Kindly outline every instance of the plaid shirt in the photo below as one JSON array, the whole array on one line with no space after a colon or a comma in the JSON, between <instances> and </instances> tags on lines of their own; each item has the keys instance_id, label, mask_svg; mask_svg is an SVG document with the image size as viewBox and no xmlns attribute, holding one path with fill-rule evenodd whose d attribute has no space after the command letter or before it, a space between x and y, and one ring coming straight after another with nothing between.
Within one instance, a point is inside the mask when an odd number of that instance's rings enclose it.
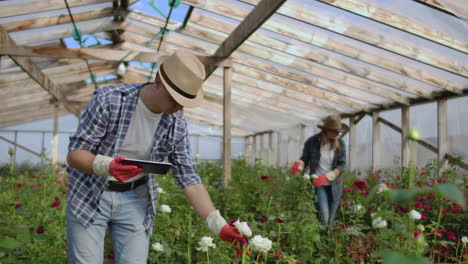
<instances>
[{"instance_id":1,"label":"plaid shirt","mask_svg":"<svg viewBox=\"0 0 468 264\"><path fill-rule=\"evenodd\" d=\"M304 167L305 169L309 168L310 169L309 173L313 175L318 168L321 156L320 151L320 140L321 134L319 133L312 136L305 141L303 152L300 159L304 162ZM343 179L342 174L345 169L346 161L346 148L344 143L342 139L338 139L341 148L336 149L334 153L334 157L332 163L332 170L336 168L340 169L340 174L332 183L332 187L333 197L335 198L342 194L343 188Z\"/></svg>"},{"instance_id":2,"label":"plaid shirt","mask_svg":"<svg viewBox=\"0 0 468 264\"><path fill-rule=\"evenodd\" d=\"M96 90L89 104L82 114L79 125L75 133L70 138L68 151L81 150L86 150L92 153L112 157L118 156L138 100L139 90L146 84L116 84ZM182 188L201 182L191 155L186 119L179 112L169 115L163 114L155 134L151 148L150 159L154 161L163 161L167 156L172 165L172 172L178 186ZM68 192L68 208L81 222L85 227L93 223L95 217L99 210L99 199L103 192L108 177L100 177L88 174L69 167L67 170L70 174ZM152 232L152 222L156 214L158 196L157 191L156 176L149 173L148 178L149 193L151 198L148 204L146 217L144 223L145 227Z\"/></svg>"}]
</instances>

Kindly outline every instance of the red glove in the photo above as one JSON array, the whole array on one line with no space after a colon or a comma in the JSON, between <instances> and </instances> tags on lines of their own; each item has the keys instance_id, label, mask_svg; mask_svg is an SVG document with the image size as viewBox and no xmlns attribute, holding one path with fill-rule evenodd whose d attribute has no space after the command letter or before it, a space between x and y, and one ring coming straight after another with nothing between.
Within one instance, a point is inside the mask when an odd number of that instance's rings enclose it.
<instances>
[{"instance_id":1,"label":"red glove","mask_svg":"<svg viewBox=\"0 0 468 264\"><path fill-rule=\"evenodd\" d=\"M325 184L328 180L328 179L326 175L321 175L317 178L313 179L313 183L316 187L320 187Z\"/></svg>"},{"instance_id":2,"label":"red glove","mask_svg":"<svg viewBox=\"0 0 468 264\"><path fill-rule=\"evenodd\" d=\"M291 171L291 174L295 175L299 172L301 172L302 174L304 164L303 161L299 160L300 161L296 161L291 168L290 173Z\"/></svg>"},{"instance_id":3,"label":"red glove","mask_svg":"<svg viewBox=\"0 0 468 264\"><path fill-rule=\"evenodd\" d=\"M236 251L236 257L240 258L243 254L243 252L242 248L248 246L248 242L247 238L243 235L237 232L236 228L233 226L227 224L222 227L219 236L221 240L229 242ZM247 247L246 251L246 255L250 255L250 251Z\"/></svg>"},{"instance_id":4,"label":"red glove","mask_svg":"<svg viewBox=\"0 0 468 264\"><path fill-rule=\"evenodd\" d=\"M143 172L143 168L140 167L136 165L125 165L121 162L124 158L123 155L112 160L109 167L109 173L119 181L123 182L134 177L139 174Z\"/></svg>"}]
</instances>

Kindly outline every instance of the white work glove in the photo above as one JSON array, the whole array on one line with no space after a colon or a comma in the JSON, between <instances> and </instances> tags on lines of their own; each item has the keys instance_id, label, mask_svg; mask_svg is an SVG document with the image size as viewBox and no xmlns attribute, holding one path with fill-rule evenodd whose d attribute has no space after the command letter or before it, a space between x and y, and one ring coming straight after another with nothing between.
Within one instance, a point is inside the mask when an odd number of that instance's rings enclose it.
<instances>
[{"instance_id":1,"label":"white work glove","mask_svg":"<svg viewBox=\"0 0 468 264\"><path fill-rule=\"evenodd\" d=\"M227 224L226 220L221 216L219 210L214 210L214 211L210 213L206 219L206 223L208 227L213 234L219 235L221 230L223 226Z\"/></svg>"},{"instance_id":2,"label":"white work glove","mask_svg":"<svg viewBox=\"0 0 468 264\"><path fill-rule=\"evenodd\" d=\"M328 178L328 181L334 181L336 177L335 173L333 172L335 171L330 171L324 175Z\"/></svg>"},{"instance_id":3,"label":"white work glove","mask_svg":"<svg viewBox=\"0 0 468 264\"><path fill-rule=\"evenodd\" d=\"M113 158L97 154L93 161L92 167L95 175L100 176L110 176L109 169L111 163L113 159Z\"/></svg>"}]
</instances>

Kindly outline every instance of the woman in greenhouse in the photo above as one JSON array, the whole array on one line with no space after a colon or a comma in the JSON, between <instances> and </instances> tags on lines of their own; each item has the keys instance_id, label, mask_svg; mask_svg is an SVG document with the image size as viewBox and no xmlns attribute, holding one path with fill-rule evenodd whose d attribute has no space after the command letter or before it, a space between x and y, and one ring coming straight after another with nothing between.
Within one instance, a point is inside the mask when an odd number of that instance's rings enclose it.
<instances>
[{"instance_id":1,"label":"woman in greenhouse","mask_svg":"<svg viewBox=\"0 0 468 264\"><path fill-rule=\"evenodd\" d=\"M321 131L307 139L304 145L303 152L299 160L295 162L291 169L291 173L296 174L305 171L310 173L312 182L315 187L315 192L317 199L317 209L322 222L327 227L333 224L336 217L337 210L340 203L341 197L343 190L343 180L342 173L345 167L346 159L346 152L345 145L342 139L338 138L339 133L347 131L348 126L340 121L340 117L334 115L326 118L323 125L318 125Z\"/></svg>"},{"instance_id":2,"label":"woman in greenhouse","mask_svg":"<svg viewBox=\"0 0 468 264\"><path fill-rule=\"evenodd\" d=\"M225 220L215 208L196 170L195 163L191 155L186 121L179 111L184 107L196 107L203 99L201 86L205 78L204 66L194 54L184 51L178 51L160 61L158 72L154 81L142 84L116 84L96 90L89 104L83 112L76 133L70 137L69 152L67 157L69 178L67 217L67 231L69 263L102 263L106 228L110 228L115 258L115 263L147 263L150 239L154 219L156 214L158 193L155 173L143 173L142 167L122 163L123 157L143 160L162 161L168 158L172 165L172 173L178 186L183 189L184 194L198 214L205 220L209 229L223 240L233 244L238 256L242 253L240 244L247 245L247 239L232 226L227 224Z\"/></svg>"}]
</instances>

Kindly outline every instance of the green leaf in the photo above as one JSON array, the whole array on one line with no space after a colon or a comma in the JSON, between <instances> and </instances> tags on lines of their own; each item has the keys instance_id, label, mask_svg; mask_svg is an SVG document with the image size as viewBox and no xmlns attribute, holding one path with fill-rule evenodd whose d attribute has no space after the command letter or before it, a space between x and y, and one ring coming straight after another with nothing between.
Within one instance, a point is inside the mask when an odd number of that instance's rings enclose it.
<instances>
[{"instance_id":1,"label":"green leaf","mask_svg":"<svg viewBox=\"0 0 468 264\"><path fill-rule=\"evenodd\" d=\"M465 207L465 203L464 199L463 194L457 187L456 185L449 183L442 183L444 184L439 184L434 187L434 190L438 192L442 195L451 199L452 201L457 202L463 206L461 207Z\"/></svg>"},{"instance_id":2,"label":"green leaf","mask_svg":"<svg viewBox=\"0 0 468 264\"><path fill-rule=\"evenodd\" d=\"M387 252L383 253L383 263L386 264L430 264L430 262L427 258L414 256L405 256L398 252Z\"/></svg>"},{"instance_id":3,"label":"green leaf","mask_svg":"<svg viewBox=\"0 0 468 264\"><path fill-rule=\"evenodd\" d=\"M0 239L0 248L13 249L17 248L22 244L15 239L10 237L4 237Z\"/></svg>"},{"instance_id":4,"label":"green leaf","mask_svg":"<svg viewBox=\"0 0 468 264\"><path fill-rule=\"evenodd\" d=\"M390 198L395 202L398 203L405 203L410 202L413 197L419 193L420 192L425 190L423 189L416 188L412 188L410 189L392 189L388 191L389 193Z\"/></svg>"}]
</instances>

